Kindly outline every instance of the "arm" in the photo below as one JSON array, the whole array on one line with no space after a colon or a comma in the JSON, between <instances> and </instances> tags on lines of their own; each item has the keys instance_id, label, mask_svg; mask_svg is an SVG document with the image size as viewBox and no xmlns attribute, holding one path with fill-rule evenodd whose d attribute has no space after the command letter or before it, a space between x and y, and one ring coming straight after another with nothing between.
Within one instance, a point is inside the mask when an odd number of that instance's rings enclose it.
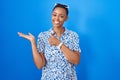
<instances>
[{"instance_id":1,"label":"arm","mask_svg":"<svg viewBox=\"0 0 120 80\"><path fill-rule=\"evenodd\" d=\"M19 36L27 39L31 42L32 50L33 58L36 65L38 69L41 69L45 64L46 63L45 58L43 54L38 52L36 45L36 42L34 37L30 32L29 35L26 35L22 33L18 32L18 34Z\"/></svg>"},{"instance_id":2,"label":"arm","mask_svg":"<svg viewBox=\"0 0 120 80\"><path fill-rule=\"evenodd\" d=\"M62 44L61 48L60 48L64 55L67 59L68 61L76 65L79 63L80 59L80 52L78 51L74 51L70 49L63 44ZM51 38L48 39L50 44L56 46L58 46L59 45L61 41L56 38L55 36L51 35Z\"/></svg>"},{"instance_id":3,"label":"arm","mask_svg":"<svg viewBox=\"0 0 120 80\"><path fill-rule=\"evenodd\" d=\"M41 69L45 64L46 63L45 58L43 53L39 53L36 46L36 42L34 41L32 42L31 43L32 48L33 58L35 63L38 69Z\"/></svg>"},{"instance_id":4,"label":"arm","mask_svg":"<svg viewBox=\"0 0 120 80\"><path fill-rule=\"evenodd\" d=\"M79 63L80 59L80 52L76 51L73 51L68 48L63 44L61 47L61 50L65 56L68 60L70 62L76 65Z\"/></svg>"}]
</instances>

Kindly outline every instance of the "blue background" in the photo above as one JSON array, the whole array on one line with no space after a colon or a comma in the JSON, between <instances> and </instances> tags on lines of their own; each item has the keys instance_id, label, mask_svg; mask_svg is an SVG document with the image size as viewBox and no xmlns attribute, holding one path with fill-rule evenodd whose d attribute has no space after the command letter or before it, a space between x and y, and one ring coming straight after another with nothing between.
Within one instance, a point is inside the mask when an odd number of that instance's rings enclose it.
<instances>
[{"instance_id":1,"label":"blue background","mask_svg":"<svg viewBox=\"0 0 120 80\"><path fill-rule=\"evenodd\" d=\"M76 67L77 74L78 76L78 80L120 80L120 26L120 5L119 7L120 1L118 0L4 0L0 1L0 80L39 80L41 76L41 70L38 70L35 65L33 60L30 42L24 39L19 37L17 34L18 31L25 33L31 32L36 38L37 39L38 34L43 31L45 31L52 27L51 20L51 13L55 3L59 2L61 3L68 4L69 6L69 20L64 24L67 28L72 30L78 33L80 38L80 46L82 50L81 56L81 60L80 64Z\"/></svg>"}]
</instances>

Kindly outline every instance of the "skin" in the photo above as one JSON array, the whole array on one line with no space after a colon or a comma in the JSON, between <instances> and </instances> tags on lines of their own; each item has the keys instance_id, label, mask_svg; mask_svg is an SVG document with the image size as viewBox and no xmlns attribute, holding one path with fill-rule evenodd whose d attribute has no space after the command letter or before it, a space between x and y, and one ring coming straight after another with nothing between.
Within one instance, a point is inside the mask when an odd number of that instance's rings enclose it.
<instances>
[{"instance_id":1,"label":"skin","mask_svg":"<svg viewBox=\"0 0 120 80\"><path fill-rule=\"evenodd\" d=\"M56 7L52 13L52 20L53 28L57 35L57 37L60 37L65 30L63 26L64 22L68 19L68 17L64 8L57 7L57 9ZM18 34L19 36L28 40L31 42L32 50L33 58L36 65L38 69L40 69L46 64L46 60L44 55L43 53L39 53L37 49L35 37L30 33L27 34L29 35L24 34L20 32L18 32ZM61 47L61 50L69 62L74 64L77 65L79 63L80 59L80 53L77 51L73 51L68 48L63 44ZM55 36L51 34L51 36L48 40L51 46L57 46L59 45L61 41L55 37Z\"/></svg>"}]
</instances>

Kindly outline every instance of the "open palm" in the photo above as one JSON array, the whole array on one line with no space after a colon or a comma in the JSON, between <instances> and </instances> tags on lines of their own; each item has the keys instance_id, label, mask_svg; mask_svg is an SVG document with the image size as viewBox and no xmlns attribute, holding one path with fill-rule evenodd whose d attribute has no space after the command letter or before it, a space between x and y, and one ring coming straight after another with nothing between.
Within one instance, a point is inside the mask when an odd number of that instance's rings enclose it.
<instances>
[{"instance_id":1,"label":"open palm","mask_svg":"<svg viewBox=\"0 0 120 80\"><path fill-rule=\"evenodd\" d=\"M30 33L27 34L29 35L24 34L20 32L18 32L18 34L19 36L24 38L30 41L31 42L35 40L35 37Z\"/></svg>"}]
</instances>

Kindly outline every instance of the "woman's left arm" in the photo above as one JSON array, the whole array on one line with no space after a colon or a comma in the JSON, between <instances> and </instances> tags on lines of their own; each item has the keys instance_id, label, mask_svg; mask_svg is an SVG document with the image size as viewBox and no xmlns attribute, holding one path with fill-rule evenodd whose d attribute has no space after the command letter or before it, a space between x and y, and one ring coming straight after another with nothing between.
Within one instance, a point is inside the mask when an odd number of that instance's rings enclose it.
<instances>
[{"instance_id":1,"label":"woman's left arm","mask_svg":"<svg viewBox=\"0 0 120 80\"><path fill-rule=\"evenodd\" d=\"M60 50L61 50L68 61L76 65L80 62L80 52L78 51L73 51L77 49L73 49L73 50L65 46L67 45L63 44L60 46ZM51 35L51 38L48 39L50 44L50 45L57 46L61 43L61 41L57 39L54 35ZM73 40L76 42L72 44L77 44L78 47L79 43L75 43L79 41L77 41L78 39Z\"/></svg>"},{"instance_id":2,"label":"woman's left arm","mask_svg":"<svg viewBox=\"0 0 120 80\"><path fill-rule=\"evenodd\" d=\"M80 62L80 52L76 51L73 51L68 48L63 44L62 43L61 50L66 58L67 58L68 61L76 65Z\"/></svg>"}]
</instances>

